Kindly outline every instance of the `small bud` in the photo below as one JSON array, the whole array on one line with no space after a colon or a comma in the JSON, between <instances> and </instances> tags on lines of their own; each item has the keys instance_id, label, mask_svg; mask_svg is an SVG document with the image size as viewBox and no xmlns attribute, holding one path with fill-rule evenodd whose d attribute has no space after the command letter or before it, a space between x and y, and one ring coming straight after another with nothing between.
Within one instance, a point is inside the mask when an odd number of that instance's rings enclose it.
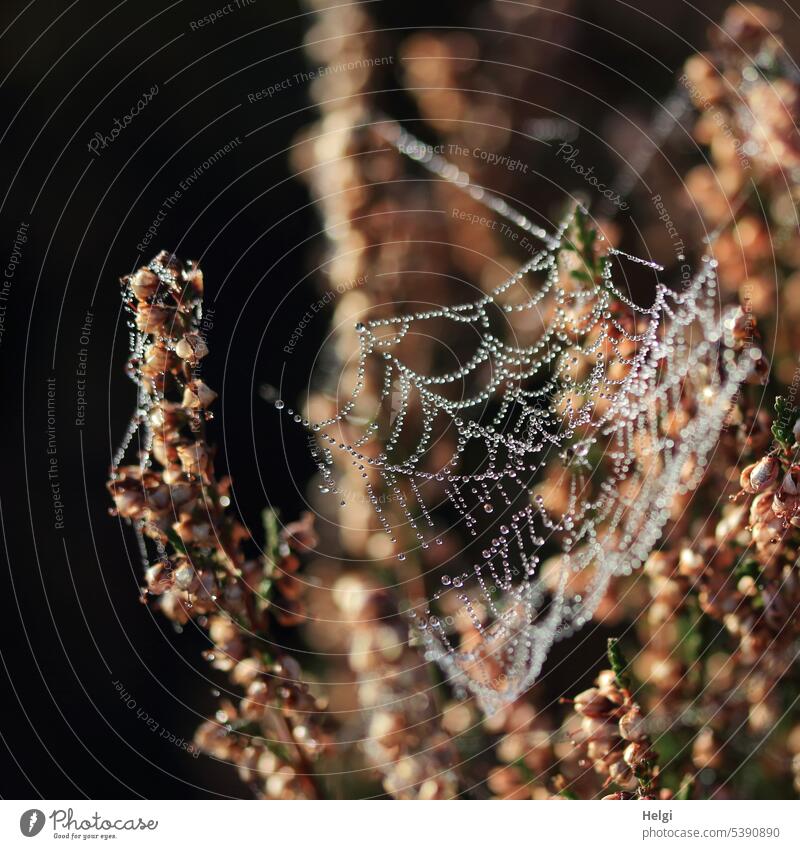
<instances>
[{"instance_id":1,"label":"small bud","mask_svg":"<svg viewBox=\"0 0 800 849\"><path fill-rule=\"evenodd\" d=\"M591 741L587 744L586 753L589 760L595 763L595 767L597 770L597 762L601 761L607 766L622 758L622 753L618 746L618 740L607 740L605 741Z\"/></svg>"},{"instance_id":2,"label":"small bud","mask_svg":"<svg viewBox=\"0 0 800 849\"><path fill-rule=\"evenodd\" d=\"M205 445L201 442L196 442L188 445L179 445L177 448L177 454L185 473L192 475L200 475L207 469L209 458Z\"/></svg>"},{"instance_id":3,"label":"small bud","mask_svg":"<svg viewBox=\"0 0 800 849\"><path fill-rule=\"evenodd\" d=\"M373 713L368 730L369 738L384 747L389 748L400 742L406 729L406 724L402 714L384 710Z\"/></svg>"},{"instance_id":4,"label":"small bud","mask_svg":"<svg viewBox=\"0 0 800 849\"><path fill-rule=\"evenodd\" d=\"M186 384L182 401L182 406L187 409L191 409L195 410L208 408L214 401L218 397L216 392L211 389L201 380L193 380Z\"/></svg>"},{"instance_id":5,"label":"small bud","mask_svg":"<svg viewBox=\"0 0 800 849\"><path fill-rule=\"evenodd\" d=\"M141 332L156 335L170 335L175 330L176 309L158 305L151 305L141 301L137 306L136 317L136 327Z\"/></svg>"},{"instance_id":6,"label":"small bud","mask_svg":"<svg viewBox=\"0 0 800 849\"><path fill-rule=\"evenodd\" d=\"M165 483L171 486L184 481L184 473L180 466L170 465L163 470L162 477Z\"/></svg>"},{"instance_id":7,"label":"small bud","mask_svg":"<svg viewBox=\"0 0 800 849\"><path fill-rule=\"evenodd\" d=\"M631 741L641 741L646 739L645 721L639 708L634 705L619 721L619 731L621 736L625 739Z\"/></svg>"},{"instance_id":8,"label":"small bud","mask_svg":"<svg viewBox=\"0 0 800 849\"><path fill-rule=\"evenodd\" d=\"M611 669L607 669L600 672L596 680L596 683L602 694L613 701L617 702L621 701L621 695L617 686L617 681L615 673Z\"/></svg>"},{"instance_id":9,"label":"small bud","mask_svg":"<svg viewBox=\"0 0 800 849\"><path fill-rule=\"evenodd\" d=\"M213 544L216 540L215 532L210 523L202 521L195 522L189 516L178 522L173 523L172 527L179 537L185 543L203 546Z\"/></svg>"},{"instance_id":10,"label":"small bud","mask_svg":"<svg viewBox=\"0 0 800 849\"><path fill-rule=\"evenodd\" d=\"M145 573L145 577L148 591L154 595L161 595L172 587L174 583L174 576L172 570L161 562L148 568Z\"/></svg>"},{"instance_id":11,"label":"small bud","mask_svg":"<svg viewBox=\"0 0 800 849\"><path fill-rule=\"evenodd\" d=\"M638 782L630 766L622 760L616 762L609 767L609 776L613 782L624 790L633 791L638 786Z\"/></svg>"},{"instance_id":12,"label":"small bud","mask_svg":"<svg viewBox=\"0 0 800 849\"><path fill-rule=\"evenodd\" d=\"M605 742L614 740L619 738L619 732L616 723L606 721L602 719L584 716L581 726L582 731L584 735L584 740L589 741Z\"/></svg>"},{"instance_id":13,"label":"small bud","mask_svg":"<svg viewBox=\"0 0 800 849\"><path fill-rule=\"evenodd\" d=\"M144 300L156 294L160 283L158 276L150 270L144 267L139 269L132 275L128 278L122 279L129 284L135 297L140 300Z\"/></svg>"},{"instance_id":14,"label":"small bud","mask_svg":"<svg viewBox=\"0 0 800 849\"><path fill-rule=\"evenodd\" d=\"M686 548L681 551L678 569L681 575L692 578L699 577L705 569L706 564L704 558L698 553Z\"/></svg>"},{"instance_id":15,"label":"small bud","mask_svg":"<svg viewBox=\"0 0 800 849\"><path fill-rule=\"evenodd\" d=\"M785 475L781 485L781 491L791 495L796 495L800 494L800 466L796 465L792 465Z\"/></svg>"},{"instance_id":16,"label":"small bud","mask_svg":"<svg viewBox=\"0 0 800 849\"><path fill-rule=\"evenodd\" d=\"M607 716L615 710L617 705L602 694L597 688L593 687L577 695L574 700L574 708L577 713L594 718Z\"/></svg>"},{"instance_id":17,"label":"small bud","mask_svg":"<svg viewBox=\"0 0 800 849\"><path fill-rule=\"evenodd\" d=\"M754 525L760 522L768 522L775 518L771 508L772 500L772 495L768 493L764 493L756 496L751 504L748 518L751 525Z\"/></svg>"},{"instance_id":18,"label":"small bud","mask_svg":"<svg viewBox=\"0 0 800 849\"><path fill-rule=\"evenodd\" d=\"M637 768L646 764L652 760L652 754L648 746L640 742L631 742L625 749L623 756L624 761L634 770Z\"/></svg>"},{"instance_id":19,"label":"small bud","mask_svg":"<svg viewBox=\"0 0 800 849\"><path fill-rule=\"evenodd\" d=\"M717 743L714 733L711 728L705 727L698 734L693 743L692 752L692 761L697 769L709 768L714 769L718 768L722 762L722 757L721 748Z\"/></svg>"},{"instance_id":20,"label":"small bud","mask_svg":"<svg viewBox=\"0 0 800 849\"><path fill-rule=\"evenodd\" d=\"M715 530L715 540L720 546L729 541L729 537L735 536L746 525L747 515L746 505L738 505L728 512L717 524Z\"/></svg>"},{"instance_id":21,"label":"small bud","mask_svg":"<svg viewBox=\"0 0 800 849\"><path fill-rule=\"evenodd\" d=\"M251 657L247 657L237 663L231 675L235 683L247 687L258 677L261 671L260 665L256 659Z\"/></svg>"},{"instance_id":22,"label":"small bud","mask_svg":"<svg viewBox=\"0 0 800 849\"><path fill-rule=\"evenodd\" d=\"M800 511L800 496L785 494L782 489L774 495L771 506L772 512L778 517L784 520L788 520Z\"/></svg>"},{"instance_id":23,"label":"small bud","mask_svg":"<svg viewBox=\"0 0 800 849\"><path fill-rule=\"evenodd\" d=\"M151 408L150 421L153 428L159 431L163 431L170 432L179 430L186 422L187 417L184 410L175 402L171 402L166 400L162 400Z\"/></svg>"},{"instance_id":24,"label":"small bud","mask_svg":"<svg viewBox=\"0 0 800 849\"><path fill-rule=\"evenodd\" d=\"M120 488L112 490L112 495L117 515L123 518L140 518L145 508L146 503L145 498L142 492L130 489L124 489Z\"/></svg>"},{"instance_id":25,"label":"small bud","mask_svg":"<svg viewBox=\"0 0 800 849\"><path fill-rule=\"evenodd\" d=\"M200 334L196 333L186 333L178 342L175 347L175 351L180 358L191 363L195 363L204 357L208 354L208 347Z\"/></svg>"},{"instance_id":26,"label":"small bud","mask_svg":"<svg viewBox=\"0 0 800 849\"><path fill-rule=\"evenodd\" d=\"M196 573L194 568L188 560L181 560L180 564L175 568L174 573L175 586L179 589L185 591L192 591L196 590L199 583L196 578Z\"/></svg>"},{"instance_id":27,"label":"small bud","mask_svg":"<svg viewBox=\"0 0 800 849\"><path fill-rule=\"evenodd\" d=\"M779 463L773 456L768 456L755 463L746 467L741 474L740 479L740 484L745 491L754 494L762 492L774 483L777 478L779 470Z\"/></svg>"},{"instance_id":28,"label":"small bud","mask_svg":"<svg viewBox=\"0 0 800 849\"><path fill-rule=\"evenodd\" d=\"M757 585L753 577L748 575L741 577L737 584L737 588L738 592L747 597L755 597L758 593Z\"/></svg>"},{"instance_id":29,"label":"small bud","mask_svg":"<svg viewBox=\"0 0 800 849\"><path fill-rule=\"evenodd\" d=\"M150 345L145 349L142 364L142 374L149 377L154 377L169 372L173 372L179 364L173 353L160 342L157 342Z\"/></svg>"}]
</instances>

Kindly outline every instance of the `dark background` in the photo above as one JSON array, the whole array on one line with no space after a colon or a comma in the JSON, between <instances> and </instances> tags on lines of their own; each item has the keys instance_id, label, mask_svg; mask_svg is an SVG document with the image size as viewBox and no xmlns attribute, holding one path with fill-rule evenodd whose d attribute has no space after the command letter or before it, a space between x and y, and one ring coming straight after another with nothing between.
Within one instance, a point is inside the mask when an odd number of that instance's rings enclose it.
<instances>
[{"instance_id":1,"label":"dark background","mask_svg":"<svg viewBox=\"0 0 800 849\"><path fill-rule=\"evenodd\" d=\"M176 797L248 795L229 766L191 755L158 737L118 696L115 680L160 727L188 740L203 715L214 709L214 677L200 656L206 640L190 627L181 635L139 603L140 565L132 534L110 515L104 485L111 455L136 401L133 387L122 374L129 338L116 280L163 247L203 262L208 299L215 309L205 381L222 392L213 429L246 523L257 528L262 505L272 502L289 518L303 508L302 487L311 472L301 431L281 435L276 414L259 395L259 386L281 380L285 331L313 299L313 280L304 279L322 235L304 187L291 178L286 152L296 131L313 118L306 85L298 84L252 105L246 95L306 69L301 44L307 20L296 2L259 0L196 32L189 23L216 9L212 2L5 2L1 12L2 196L0 252L4 268L21 220L30 225L12 286L0 354L2 373L2 516L3 602L0 680L0 794L5 797ZM576 4L582 18L577 48L598 61L590 64L576 54L566 73L598 95L598 103L586 103L584 120L602 119L602 97L624 107L618 69L659 99L671 89L672 73L703 39L708 20L686 3L596 1ZM461 0L369 3L381 26L406 29L465 24L475 4ZM145 256L136 247L163 202L199 164L237 135L243 143L202 175L171 209ZM65 528L55 529L48 475L47 378L56 377L56 443ZM85 426L76 428L76 376L81 330L88 308L95 314L88 349L88 406ZM98 158L86 148L95 132L105 133L155 83L160 93ZM289 397L305 383L315 350L310 344L296 348L282 377ZM713 18L726 4L703 1L702 13ZM668 67L641 61L644 49Z\"/></svg>"}]
</instances>

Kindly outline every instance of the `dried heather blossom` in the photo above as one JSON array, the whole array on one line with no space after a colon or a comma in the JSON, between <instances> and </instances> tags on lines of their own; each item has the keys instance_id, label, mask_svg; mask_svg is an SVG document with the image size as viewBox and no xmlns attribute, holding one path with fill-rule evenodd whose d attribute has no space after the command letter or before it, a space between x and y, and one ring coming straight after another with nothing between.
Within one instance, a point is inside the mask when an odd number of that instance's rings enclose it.
<instances>
[{"instance_id":1,"label":"dried heather blossom","mask_svg":"<svg viewBox=\"0 0 800 849\"><path fill-rule=\"evenodd\" d=\"M213 450L206 441L205 426L217 394L192 371L209 350L197 329L201 318L202 274L196 264L185 265L163 251L149 264L123 280L123 296L138 328L128 369L139 390L139 408L117 457L121 460L134 434L139 432L139 464L126 466L115 464L108 486L117 515L132 523L146 553L144 598L179 626L192 619L207 630L212 646L204 655L216 669L227 673L243 694L237 704L230 700L196 732L198 749L237 765L240 776L257 795L273 798L316 798L320 792L312 765L331 740L322 699L311 692L295 659L266 649L272 619L284 626L302 621L302 584L293 576L300 564L294 552L314 541L308 516L279 532L274 514L265 514L266 544L262 556L252 559L244 552L249 533L228 511L230 480L215 476Z\"/></svg>"}]
</instances>

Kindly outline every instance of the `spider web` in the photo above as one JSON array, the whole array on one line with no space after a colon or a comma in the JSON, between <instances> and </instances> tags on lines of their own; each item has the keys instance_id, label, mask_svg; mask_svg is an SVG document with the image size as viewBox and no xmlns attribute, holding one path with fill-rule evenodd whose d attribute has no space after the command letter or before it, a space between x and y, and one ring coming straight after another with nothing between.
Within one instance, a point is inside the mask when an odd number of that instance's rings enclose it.
<instances>
[{"instance_id":1,"label":"spider web","mask_svg":"<svg viewBox=\"0 0 800 849\"><path fill-rule=\"evenodd\" d=\"M612 579L640 566L657 542L670 514L672 498L697 486L737 388L750 371L749 357L735 353L717 307L716 260L705 255L693 279L678 293L656 279L661 266L603 245L590 226L586 210L577 204L553 234L547 233L391 122L383 127L386 138L405 154L542 241L542 249L497 288L472 302L359 323L358 377L352 395L332 419L306 424L317 437L314 450L325 492L337 492L334 455L343 455L357 467L377 517L403 561L412 550L442 543L443 534L458 531L468 541L432 598L410 614L428 660L436 661L458 691L471 691L488 714L517 697L535 681L554 642L573 634L591 619ZM453 368L422 374L403 356L420 337L459 339L470 349ZM647 267L656 277L650 304L642 307L617 287L614 280L623 262ZM362 403L372 375L380 389L376 410L365 417ZM381 492L391 493L393 509L386 509Z\"/></svg>"}]
</instances>

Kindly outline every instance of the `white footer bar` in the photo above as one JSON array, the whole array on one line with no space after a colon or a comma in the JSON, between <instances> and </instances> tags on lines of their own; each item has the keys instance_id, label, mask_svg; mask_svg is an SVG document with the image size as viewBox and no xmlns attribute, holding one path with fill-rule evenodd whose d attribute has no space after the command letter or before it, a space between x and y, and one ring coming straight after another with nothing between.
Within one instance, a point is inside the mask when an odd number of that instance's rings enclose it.
<instances>
[{"instance_id":1,"label":"white footer bar","mask_svg":"<svg viewBox=\"0 0 800 849\"><path fill-rule=\"evenodd\" d=\"M600 849L628 849L632 846L733 847L800 847L800 801L581 802L575 801L482 802L478 801L427 802L363 801L267 802L249 801L79 801L4 801L0 801L0 846L31 846L51 841L185 849L193 843L199 849L217 846L223 849L255 840L257 846L308 849L344 846L348 849L399 849L436 845L474 849L496 849L501 842L517 849L545 847Z\"/></svg>"}]
</instances>

